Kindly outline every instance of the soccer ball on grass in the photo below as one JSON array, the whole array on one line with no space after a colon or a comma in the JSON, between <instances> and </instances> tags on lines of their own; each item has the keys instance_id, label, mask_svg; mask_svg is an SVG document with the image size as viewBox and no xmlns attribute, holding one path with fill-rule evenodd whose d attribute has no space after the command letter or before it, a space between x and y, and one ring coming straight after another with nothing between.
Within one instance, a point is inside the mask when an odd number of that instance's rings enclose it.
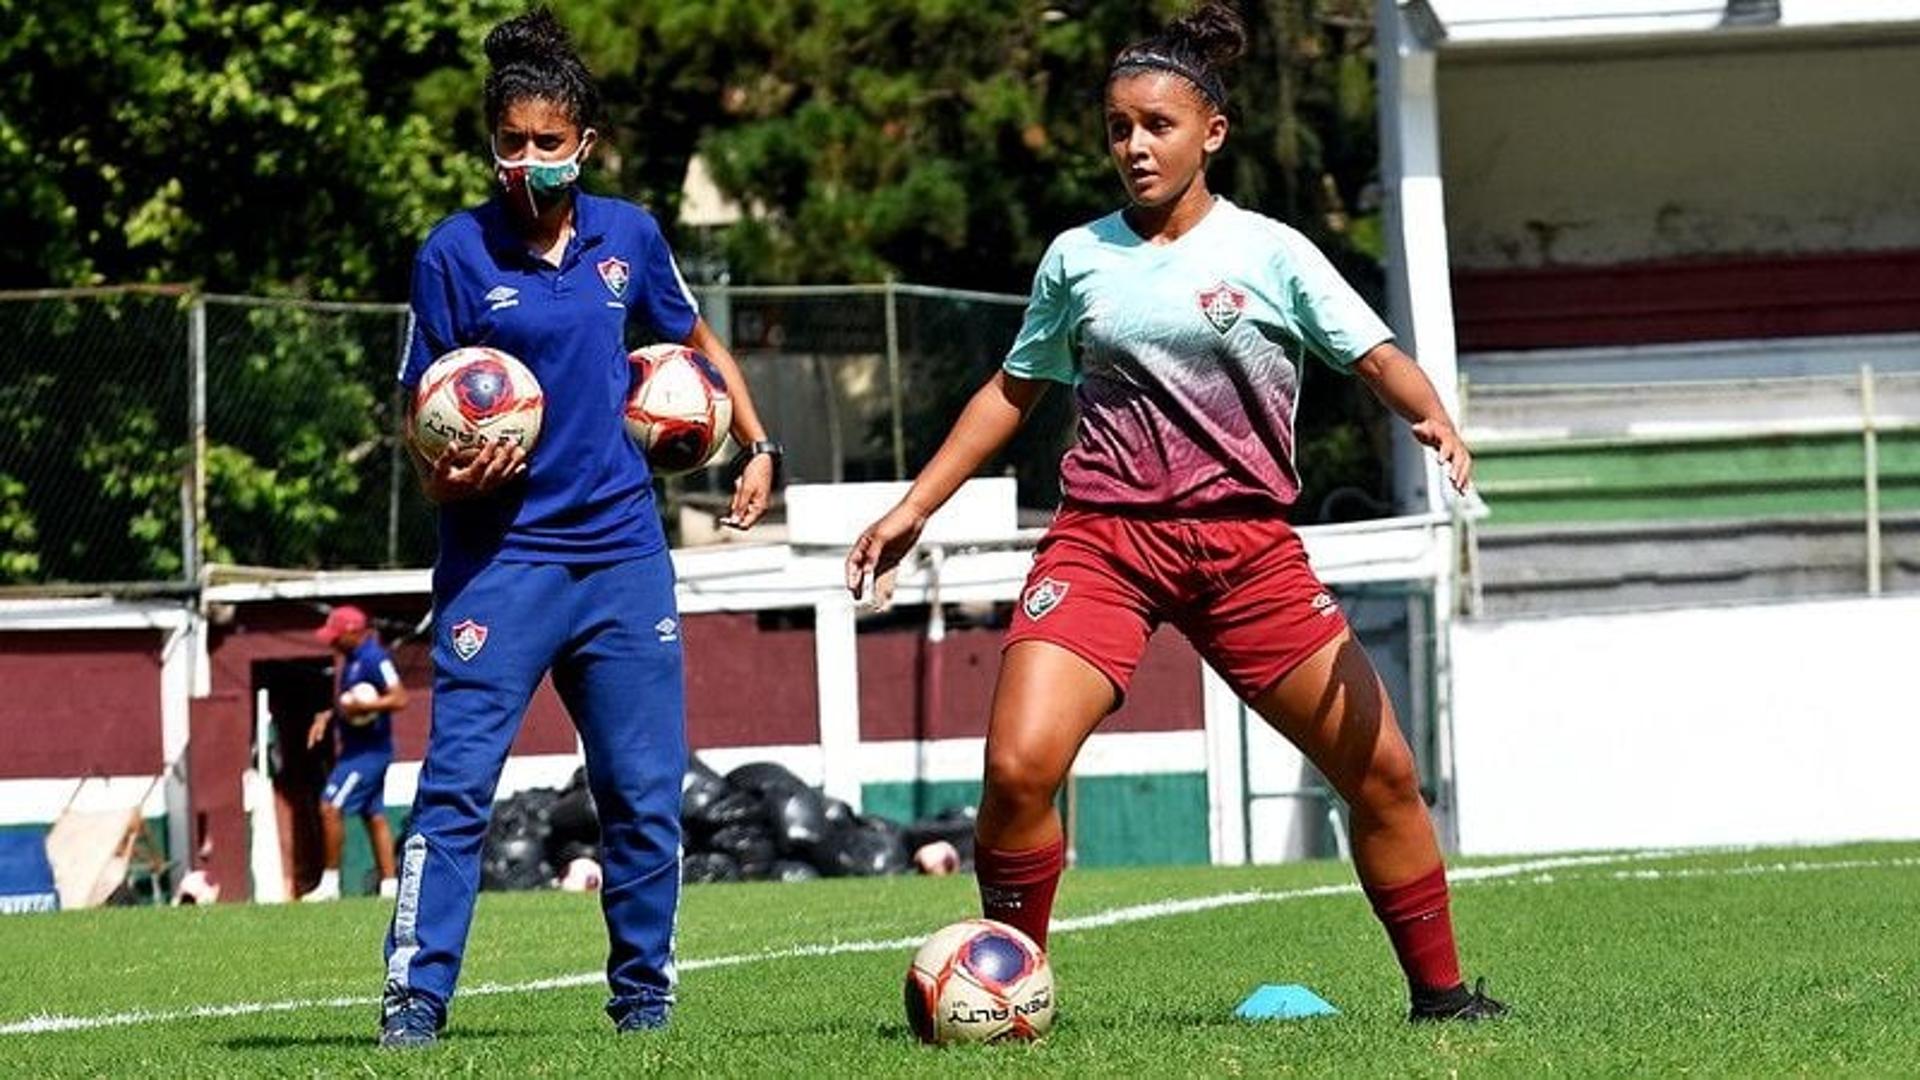
<instances>
[{"instance_id":1,"label":"soccer ball on grass","mask_svg":"<svg viewBox=\"0 0 1920 1080\"><path fill-rule=\"evenodd\" d=\"M944 927L929 937L917 951L906 973L904 993L907 1018L918 1039L929 1044L1037 1039L1051 1028L1055 1013L1053 976L1045 953L1022 932L1001 922L972 918Z\"/></svg>"}]
</instances>

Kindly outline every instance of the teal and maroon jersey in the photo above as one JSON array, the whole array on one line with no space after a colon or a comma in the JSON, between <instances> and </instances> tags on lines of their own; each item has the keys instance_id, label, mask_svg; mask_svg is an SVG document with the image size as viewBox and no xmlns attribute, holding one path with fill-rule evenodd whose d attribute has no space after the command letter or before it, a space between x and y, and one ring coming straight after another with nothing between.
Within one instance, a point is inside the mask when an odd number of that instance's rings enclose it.
<instances>
[{"instance_id":1,"label":"teal and maroon jersey","mask_svg":"<svg viewBox=\"0 0 1920 1080\"><path fill-rule=\"evenodd\" d=\"M1133 232L1119 212L1059 235L1041 260L1022 329L1003 365L1010 375L1074 385L1080 419L1076 442L1062 462L1063 495L1073 503L1110 508L1148 508L1174 514L1226 507L1290 506L1300 493L1293 424L1305 358L1310 353L1341 372L1393 334L1306 237L1276 221L1219 199L1197 226L1169 244L1152 245Z\"/></svg>"}]
</instances>

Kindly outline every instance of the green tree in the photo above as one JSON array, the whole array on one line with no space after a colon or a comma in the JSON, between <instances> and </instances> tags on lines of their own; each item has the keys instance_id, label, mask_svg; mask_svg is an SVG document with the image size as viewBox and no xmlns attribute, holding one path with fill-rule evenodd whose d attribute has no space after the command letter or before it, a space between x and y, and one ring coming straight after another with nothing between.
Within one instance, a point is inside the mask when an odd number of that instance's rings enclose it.
<instances>
[{"instance_id":1,"label":"green tree","mask_svg":"<svg viewBox=\"0 0 1920 1080\"><path fill-rule=\"evenodd\" d=\"M0 0L0 154L0 164L16 182L0 187L0 286L171 281L193 283L218 291L291 292L316 296L398 295L405 282L410 252L427 227L451 208L482 195L489 181L482 144L447 123L452 101L477 93L479 41L486 25L520 7L510 0L408 1L393 4L116 0L70 5Z\"/></svg>"},{"instance_id":2,"label":"green tree","mask_svg":"<svg viewBox=\"0 0 1920 1080\"><path fill-rule=\"evenodd\" d=\"M413 250L434 220L486 194L492 180L478 105L485 28L521 8L514 0L405 0L395 4L113 0L67 6L0 1L0 163L16 180L0 190L0 287L179 281L214 291L330 297L404 296ZM14 302L3 317L25 324L0 347L0 434L9 440L0 468L0 580L170 578L183 570L180 533L186 454L185 312L177 298L125 297L106 300ZM286 566L377 562L386 491L379 470L394 420L386 411L399 320L387 314L369 340L311 313L255 308L222 325L215 306L209 337L208 556Z\"/></svg>"},{"instance_id":3,"label":"green tree","mask_svg":"<svg viewBox=\"0 0 1920 1080\"><path fill-rule=\"evenodd\" d=\"M675 91L674 132L701 121L700 93L718 96L721 115L699 141L720 185L748 214L723 240L734 281L873 281L884 277L1002 291L1022 290L1045 244L1057 231L1107 212L1120 201L1101 132L1100 95L1113 53L1191 7L1185 0L983 0L817 0L805 3L722 0L697 6L654 0L637 5L648 57L687 57L684 68L658 62ZM1248 0L1249 53L1232 76L1234 135L1209 177L1218 191L1297 226L1320 244L1371 300L1380 300L1378 212L1368 195L1377 181L1369 4L1364 0ZM1384 436L1379 409L1350 381L1315 368L1299 419L1304 479L1315 501L1342 487L1381 497ZM909 458L923 461L981 372L959 369L916 403Z\"/></svg>"},{"instance_id":4,"label":"green tree","mask_svg":"<svg viewBox=\"0 0 1920 1080\"><path fill-rule=\"evenodd\" d=\"M522 0L102 0L74 6L0 0L0 168L0 288L174 281L216 291L324 298L404 297L412 253L435 220L488 194L491 178L480 100L485 30L523 8ZM1117 203L1099 120L1099 93L1112 52L1189 6L1173 0L552 0L602 82L605 148L586 183L649 204L672 232L686 162L699 151L748 217L719 239L736 281L908 281L1012 291L1022 289L1049 237ZM176 575L184 452L184 316L175 298L144 298L35 307L32 333L7 335L0 362L0 581ZM211 333L210 555L286 565L375 561L390 382L391 340L283 311L253 311ZM1254 47L1235 79L1236 133L1212 177L1218 189L1306 230L1365 288L1372 288L1378 231L1364 196L1375 176L1368 4L1361 0L1244 0ZM1316 371L1300 419L1309 489L1380 488L1365 397ZM968 357L917 396L910 457L922 460L978 372Z\"/></svg>"}]
</instances>

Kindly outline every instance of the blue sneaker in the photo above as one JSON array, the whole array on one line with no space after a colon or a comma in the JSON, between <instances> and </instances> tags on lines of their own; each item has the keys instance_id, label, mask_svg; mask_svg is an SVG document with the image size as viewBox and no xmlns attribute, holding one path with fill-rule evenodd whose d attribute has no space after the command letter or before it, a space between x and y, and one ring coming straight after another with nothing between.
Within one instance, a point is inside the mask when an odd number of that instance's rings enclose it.
<instances>
[{"instance_id":1,"label":"blue sneaker","mask_svg":"<svg viewBox=\"0 0 1920 1080\"><path fill-rule=\"evenodd\" d=\"M386 1007L383 1017L379 1045L386 1048L407 1049L430 1047L436 1043L442 1024L437 1010L427 1003L418 999L402 999Z\"/></svg>"},{"instance_id":2,"label":"blue sneaker","mask_svg":"<svg viewBox=\"0 0 1920 1080\"><path fill-rule=\"evenodd\" d=\"M629 1034L662 1030L669 1025L669 1013L665 1010L648 1010L635 1008L626 1012L615 1020L616 1031L621 1034Z\"/></svg>"}]
</instances>

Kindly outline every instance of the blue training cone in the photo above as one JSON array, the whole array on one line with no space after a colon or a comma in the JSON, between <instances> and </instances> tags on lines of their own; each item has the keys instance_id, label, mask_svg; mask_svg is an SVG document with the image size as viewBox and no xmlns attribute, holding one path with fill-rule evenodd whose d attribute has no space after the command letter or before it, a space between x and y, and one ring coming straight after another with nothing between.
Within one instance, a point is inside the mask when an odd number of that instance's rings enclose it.
<instances>
[{"instance_id":1,"label":"blue training cone","mask_svg":"<svg viewBox=\"0 0 1920 1080\"><path fill-rule=\"evenodd\" d=\"M1288 1020L1327 1015L1338 1015L1338 1009L1306 987L1292 984L1284 985L1269 984L1260 986L1235 1009L1236 1017L1248 1020Z\"/></svg>"}]
</instances>

